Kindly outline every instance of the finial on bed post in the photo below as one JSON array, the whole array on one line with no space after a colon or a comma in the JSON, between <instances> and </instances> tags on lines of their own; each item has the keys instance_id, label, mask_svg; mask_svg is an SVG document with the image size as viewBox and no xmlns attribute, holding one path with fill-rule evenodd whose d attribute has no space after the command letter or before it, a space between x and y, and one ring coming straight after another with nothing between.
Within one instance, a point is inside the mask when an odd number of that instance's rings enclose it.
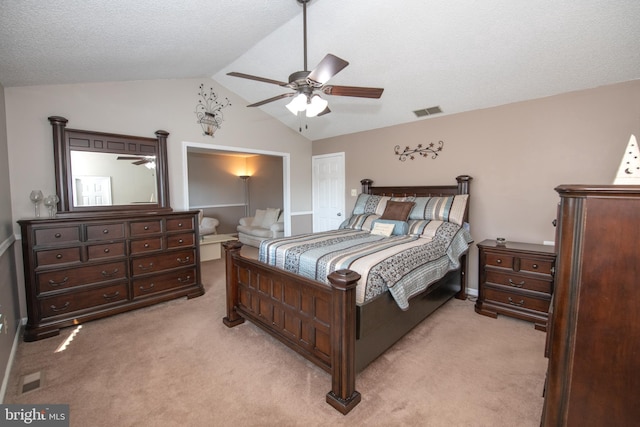
<instances>
[{"instance_id":1,"label":"finial on bed post","mask_svg":"<svg viewBox=\"0 0 640 427\"><path fill-rule=\"evenodd\" d=\"M456 177L456 181L458 182L458 194L469 194L469 188L470 182L473 178L471 176L467 175L461 175Z\"/></svg>"},{"instance_id":2,"label":"finial on bed post","mask_svg":"<svg viewBox=\"0 0 640 427\"><path fill-rule=\"evenodd\" d=\"M355 363L356 319L356 298L355 291L360 274L350 270L343 269L335 271L328 276L332 289L333 309L330 334L331 344L331 363L332 389L326 394L326 402L345 415L353 409L361 400L361 394L355 390L355 378L356 374Z\"/></svg>"},{"instance_id":3,"label":"finial on bed post","mask_svg":"<svg viewBox=\"0 0 640 427\"><path fill-rule=\"evenodd\" d=\"M227 315L223 319L223 323L230 328L238 325L244 322L244 318L238 315L235 308L238 304L238 279L237 268L234 263L233 256L239 254L242 247L242 243L238 241L227 241L222 244L225 252L226 272L226 301Z\"/></svg>"},{"instance_id":4,"label":"finial on bed post","mask_svg":"<svg viewBox=\"0 0 640 427\"><path fill-rule=\"evenodd\" d=\"M362 188L362 193L365 194L370 194L371 189L371 185L373 182L373 180L369 179L363 179L359 182L361 182Z\"/></svg>"}]
</instances>

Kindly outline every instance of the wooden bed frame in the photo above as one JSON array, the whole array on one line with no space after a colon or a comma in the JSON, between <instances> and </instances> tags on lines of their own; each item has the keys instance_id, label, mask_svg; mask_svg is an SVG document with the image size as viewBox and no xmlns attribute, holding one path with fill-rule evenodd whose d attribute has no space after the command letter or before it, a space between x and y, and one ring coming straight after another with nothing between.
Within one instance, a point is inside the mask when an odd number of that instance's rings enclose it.
<instances>
[{"instance_id":1,"label":"wooden bed frame","mask_svg":"<svg viewBox=\"0 0 640 427\"><path fill-rule=\"evenodd\" d=\"M439 307L454 296L466 300L466 287L467 255L462 256L460 269L449 273L422 293L410 299L409 311L401 311L388 291L363 304L356 304L355 287L360 275L350 270L338 270L328 276L331 286L284 271L253 259L243 257L240 253L242 243L233 241L225 243L226 275L226 298L227 314L223 321L228 327L235 327L247 319L332 375L332 386L326 397L326 402L345 415L361 401L361 394L355 390L355 375ZM457 185L437 186L372 187L373 180L362 180L362 193L392 196L443 196L469 193L470 176L464 175L456 177ZM465 222L469 219L467 207Z\"/></svg>"}]
</instances>

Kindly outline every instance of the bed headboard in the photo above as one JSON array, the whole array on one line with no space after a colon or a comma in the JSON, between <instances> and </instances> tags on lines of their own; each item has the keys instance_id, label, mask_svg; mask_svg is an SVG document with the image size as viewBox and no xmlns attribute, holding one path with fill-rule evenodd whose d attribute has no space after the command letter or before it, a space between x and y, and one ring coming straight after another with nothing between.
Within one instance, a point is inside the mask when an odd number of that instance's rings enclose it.
<instances>
[{"instance_id":1,"label":"bed headboard","mask_svg":"<svg viewBox=\"0 0 640 427\"><path fill-rule=\"evenodd\" d=\"M365 179L361 180L362 188L362 193L382 196L399 197L413 196L418 197L429 197L448 196L462 194L470 194L470 182L473 178L468 175L461 175L456 177L457 185L451 185L417 186L373 186L373 180L369 179ZM464 221L468 223L469 213L469 201L467 201L467 208L464 215Z\"/></svg>"},{"instance_id":2,"label":"bed headboard","mask_svg":"<svg viewBox=\"0 0 640 427\"><path fill-rule=\"evenodd\" d=\"M470 189L469 187L472 177L468 175L461 175L456 177L457 185L414 186L373 186L373 180L369 179L365 179L361 180L362 188L362 192L367 194L396 197L415 196L429 197L444 196L462 194L470 194Z\"/></svg>"}]
</instances>

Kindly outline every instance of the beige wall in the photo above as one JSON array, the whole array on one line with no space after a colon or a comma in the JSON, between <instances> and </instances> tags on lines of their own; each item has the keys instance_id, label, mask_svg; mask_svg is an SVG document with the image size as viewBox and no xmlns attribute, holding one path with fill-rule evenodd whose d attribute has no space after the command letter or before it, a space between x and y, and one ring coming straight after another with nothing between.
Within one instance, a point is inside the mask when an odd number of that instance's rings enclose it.
<instances>
[{"instance_id":1,"label":"beige wall","mask_svg":"<svg viewBox=\"0 0 640 427\"><path fill-rule=\"evenodd\" d=\"M3 400L8 380L7 367L10 361L21 317L19 300L22 293L20 288L17 269L16 256L21 250L14 237L13 230L14 222L11 213L11 196L5 113L4 89L0 84L0 316L0 324L2 324L0 335L0 404Z\"/></svg>"},{"instance_id":2,"label":"beige wall","mask_svg":"<svg viewBox=\"0 0 640 427\"><path fill-rule=\"evenodd\" d=\"M375 185L416 184L454 184L456 175L469 174L474 178L471 184L470 221L472 234L476 242L489 238L504 237L508 240L539 243L554 240L555 229L552 225L559 199L553 188L560 184L608 184L612 183L631 133L640 136L640 80L615 85L459 114L418 120L412 123L316 141L313 145L313 155L344 151L346 158L346 208L350 212L356 199L350 196L350 189L360 189L359 179L372 178ZM414 147L444 140L444 148L437 159L418 157L401 163L394 154L394 145ZM470 285L477 289L477 250L474 244L471 253ZM441 104L446 112L446 103Z\"/></svg>"},{"instance_id":3,"label":"beige wall","mask_svg":"<svg viewBox=\"0 0 640 427\"><path fill-rule=\"evenodd\" d=\"M311 196L308 190L311 186L311 142L258 109L247 108L244 100L208 79L183 79L179 80L165 80L20 87L5 88L9 161L10 168L13 220L33 216L28 194L33 189L40 189L46 194L55 193L52 134L47 117L53 115L67 117L69 128L92 130L153 137L157 129L169 131L168 154L171 205L175 209L188 208L188 201L184 197L186 161L186 150L184 143L204 144L212 147L216 146L250 148L281 153L290 153L291 213L311 211ZM229 97L233 106L225 108L222 127L213 138L203 135L194 113L198 100L198 85L212 86L220 98Z\"/></svg>"}]
</instances>

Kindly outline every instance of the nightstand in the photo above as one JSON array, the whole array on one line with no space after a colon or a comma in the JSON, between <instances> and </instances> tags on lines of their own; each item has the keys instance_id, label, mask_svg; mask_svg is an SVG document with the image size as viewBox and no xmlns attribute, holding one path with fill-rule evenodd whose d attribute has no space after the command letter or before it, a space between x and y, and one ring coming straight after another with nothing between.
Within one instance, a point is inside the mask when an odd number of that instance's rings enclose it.
<instances>
[{"instance_id":1,"label":"nightstand","mask_svg":"<svg viewBox=\"0 0 640 427\"><path fill-rule=\"evenodd\" d=\"M475 312L495 318L501 314L533 322L536 329L543 331L547 330L548 313L553 291L555 262L556 258L554 246L514 242L499 244L494 240L485 240L477 244L479 251L479 269L478 298L475 305Z\"/></svg>"}]
</instances>

